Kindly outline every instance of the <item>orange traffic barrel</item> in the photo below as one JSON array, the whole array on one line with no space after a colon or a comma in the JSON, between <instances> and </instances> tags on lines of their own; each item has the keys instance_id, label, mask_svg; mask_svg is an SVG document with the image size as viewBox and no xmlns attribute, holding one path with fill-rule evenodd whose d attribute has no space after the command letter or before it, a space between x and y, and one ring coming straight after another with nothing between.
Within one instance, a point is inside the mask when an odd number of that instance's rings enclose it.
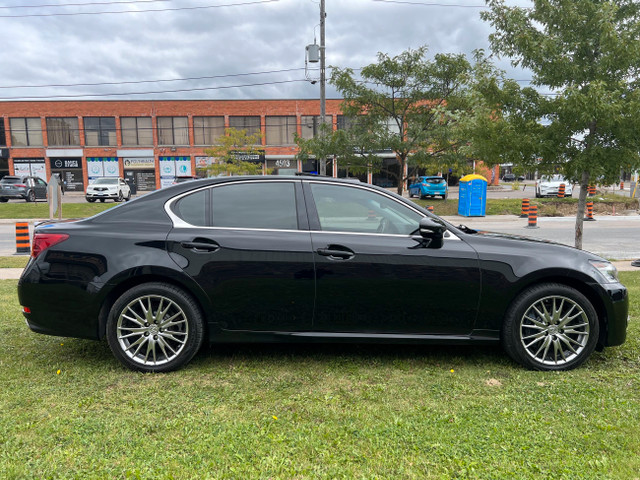
<instances>
[{"instance_id":1,"label":"orange traffic barrel","mask_svg":"<svg viewBox=\"0 0 640 480\"><path fill-rule=\"evenodd\" d=\"M427 206L427 210L430 212L433 212L434 211L434 207L432 206Z\"/></svg>"},{"instance_id":2,"label":"orange traffic barrel","mask_svg":"<svg viewBox=\"0 0 640 480\"><path fill-rule=\"evenodd\" d=\"M521 211L520 218L527 218L530 206L530 200L526 198L525 197L522 201Z\"/></svg>"},{"instance_id":3,"label":"orange traffic barrel","mask_svg":"<svg viewBox=\"0 0 640 480\"><path fill-rule=\"evenodd\" d=\"M560 198L564 198L565 196L565 189L566 187L564 183L563 183L559 185L559 187L557 197Z\"/></svg>"},{"instance_id":4,"label":"orange traffic barrel","mask_svg":"<svg viewBox=\"0 0 640 480\"><path fill-rule=\"evenodd\" d=\"M526 228L539 228L537 225L537 206L535 205L530 205L528 212L528 224Z\"/></svg>"},{"instance_id":5,"label":"orange traffic barrel","mask_svg":"<svg viewBox=\"0 0 640 480\"><path fill-rule=\"evenodd\" d=\"M620 183L620 190L623 190L624 188L624 183L622 180Z\"/></svg>"},{"instance_id":6,"label":"orange traffic barrel","mask_svg":"<svg viewBox=\"0 0 640 480\"><path fill-rule=\"evenodd\" d=\"M596 188L595 185L589 185L588 188L588 196L594 196L596 192Z\"/></svg>"},{"instance_id":7,"label":"orange traffic barrel","mask_svg":"<svg viewBox=\"0 0 640 480\"><path fill-rule=\"evenodd\" d=\"M593 202L587 202L586 205L587 210L586 215L587 216L583 219L586 221L595 221L595 219L593 215Z\"/></svg>"},{"instance_id":8,"label":"orange traffic barrel","mask_svg":"<svg viewBox=\"0 0 640 480\"><path fill-rule=\"evenodd\" d=\"M31 252L29 232L29 224L26 222L19 222L15 224L16 240L16 254L30 254Z\"/></svg>"}]
</instances>

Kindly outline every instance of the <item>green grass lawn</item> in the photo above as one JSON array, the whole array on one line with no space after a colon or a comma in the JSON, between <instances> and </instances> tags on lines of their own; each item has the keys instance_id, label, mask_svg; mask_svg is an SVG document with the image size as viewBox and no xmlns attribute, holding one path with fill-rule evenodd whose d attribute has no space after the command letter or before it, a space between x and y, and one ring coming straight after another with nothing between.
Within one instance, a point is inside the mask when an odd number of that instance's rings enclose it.
<instances>
[{"instance_id":1,"label":"green grass lawn","mask_svg":"<svg viewBox=\"0 0 640 480\"><path fill-rule=\"evenodd\" d=\"M185 370L163 375L136 374L119 366L105 343L39 335L29 331L19 311L15 281L0 281L0 446L0 479L103 479L120 478L163 479L335 478L432 479L454 478L599 479L638 479L640 470L640 285L640 272L620 273L633 298L627 344L595 354L584 367L570 372L546 373L527 371L515 365L497 348L357 346L228 346L205 348Z\"/></svg>"},{"instance_id":2,"label":"green grass lawn","mask_svg":"<svg viewBox=\"0 0 640 480\"><path fill-rule=\"evenodd\" d=\"M22 203L10 203L0 204L0 219L36 219L49 218L49 208L48 203L43 202L31 203L26 202ZM108 201L103 203L64 203L62 206L62 218L83 218L91 216L121 203Z\"/></svg>"},{"instance_id":3,"label":"green grass lawn","mask_svg":"<svg viewBox=\"0 0 640 480\"><path fill-rule=\"evenodd\" d=\"M14 256L0 256L0 268L24 268L26 265L30 257L29 255L16 255Z\"/></svg>"}]
</instances>

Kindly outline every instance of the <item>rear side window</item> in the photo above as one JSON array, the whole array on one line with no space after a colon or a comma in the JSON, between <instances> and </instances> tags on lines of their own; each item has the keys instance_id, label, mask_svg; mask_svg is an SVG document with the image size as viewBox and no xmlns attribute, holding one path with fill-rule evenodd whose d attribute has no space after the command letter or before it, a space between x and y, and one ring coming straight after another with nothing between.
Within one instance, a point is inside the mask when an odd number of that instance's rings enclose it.
<instances>
[{"instance_id":1,"label":"rear side window","mask_svg":"<svg viewBox=\"0 0 640 480\"><path fill-rule=\"evenodd\" d=\"M209 191L207 190L201 190L180 199L173 208L174 213L183 220L188 223L195 226L208 226L211 224L208 220L209 216L207 212Z\"/></svg>"},{"instance_id":2,"label":"rear side window","mask_svg":"<svg viewBox=\"0 0 640 480\"><path fill-rule=\"evenodd\" d=\"M276 229L284 229L291 230L298 229L294 182L252 182L225 185L217 187L211 189L212 200L213 225L219 227Z\"/></svg>"}]
</instances>

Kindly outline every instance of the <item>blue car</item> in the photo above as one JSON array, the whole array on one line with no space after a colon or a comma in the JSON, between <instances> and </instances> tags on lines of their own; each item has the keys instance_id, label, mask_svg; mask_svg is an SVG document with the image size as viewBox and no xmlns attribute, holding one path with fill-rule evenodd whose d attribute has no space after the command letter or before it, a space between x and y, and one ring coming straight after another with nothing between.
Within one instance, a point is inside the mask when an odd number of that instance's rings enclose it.
<instances>
[{"instance_id":1,"label":"blue car","mask_svg":"<svg viewBox=\"0 0 640 480\"><path fill-rule=\"evenodd\" d=\"M432 197L439 195L444 199L447 199L448 193L448 186L445 178L437 176L422 176L417 179L417 182L410 185L409 188L409 197L417 196L421 198Z\"/></svg>"}]
</instances>

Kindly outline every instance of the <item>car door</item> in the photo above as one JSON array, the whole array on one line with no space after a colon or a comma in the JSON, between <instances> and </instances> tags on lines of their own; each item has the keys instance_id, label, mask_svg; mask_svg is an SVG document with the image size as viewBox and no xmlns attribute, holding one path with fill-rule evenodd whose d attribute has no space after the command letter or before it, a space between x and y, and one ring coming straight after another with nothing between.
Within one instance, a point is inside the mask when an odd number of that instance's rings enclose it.
<instances>
[{"instance_id":1,"label":"car door","mask_svg":"<svg viewBox=\"0 0 640 480\"><path fill-rule=\"evenodd\" d=\"M294 180L283 181L270 180L231 181L184 195L171 203L170 212L175 225L168 237L168 247L173 258L205 291L213 308L212 317L222 328L230 330L281 331L307 331L312 329L314 290L314 270L310 236L300 181Z\"/></svg>"},{"instance_id":2,"label":"car door","mask_svg":"<svg viewBox=\"0 0 640 480\"><path fill-rule=\"evenodd\" d=\"M362 333L467 334L472 330L476 316L480 292L480 271L476 251L450 232L440 248L425 248L422 238L415 234L420 220L425 214L394 197L365 186L339 184L317 181L307 181L305 187L316 269L316 312L313 329L320 331L358 332Z\"/></svg>"},{"instance_id":3,"label":"car door","mask_svg":"<svg viewBox=\"0 0 640 480\"><path fill-rule=\"evenodd\" d=\"M34 177L34 179L35 187L34 187L36 194L36 198L41 199L46 199L47 197L47 184L45 181L38 177Z\"/></svg>"}]
</instances>

